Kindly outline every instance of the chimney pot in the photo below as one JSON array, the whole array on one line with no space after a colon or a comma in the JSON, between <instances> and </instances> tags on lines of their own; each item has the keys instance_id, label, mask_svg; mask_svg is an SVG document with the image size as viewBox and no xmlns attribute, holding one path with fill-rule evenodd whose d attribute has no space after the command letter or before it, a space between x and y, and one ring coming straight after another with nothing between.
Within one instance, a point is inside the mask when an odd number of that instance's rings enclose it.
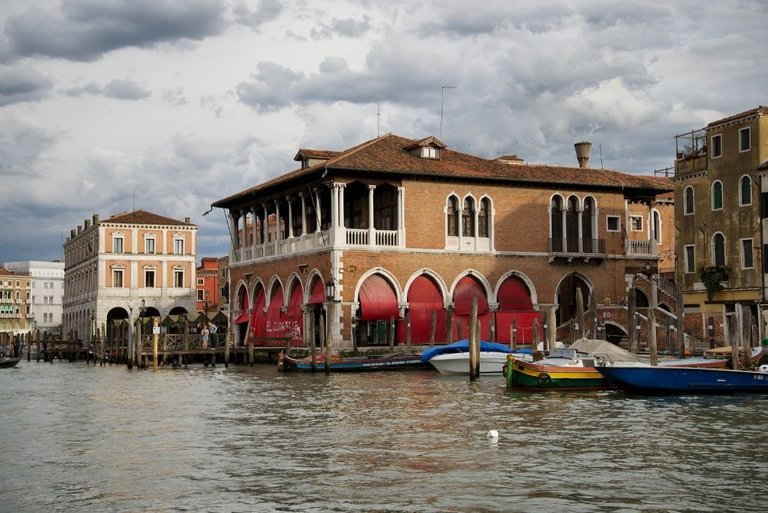
<instances>
[{"instance_id":1,"label":"chimney pot","mask_svg":"<svg viewBox=\"0 0 768 513\"><path fill-rule=\"evenodd\" d=\"M582 141L574 144L575 149L578 162L580 168L587 168L590 154L591 143L587 141Z\"/></svg>"},{"instance_id":2,"label":"chimney pot","mask_svg":"<svg viewBox=\"0 0 768 513\"><path fill-rule=\"evenodd\" d=\"M185 217L184 221L186 225L187 224L190 224L190 217Z\"/></svg>"}]
</instances>

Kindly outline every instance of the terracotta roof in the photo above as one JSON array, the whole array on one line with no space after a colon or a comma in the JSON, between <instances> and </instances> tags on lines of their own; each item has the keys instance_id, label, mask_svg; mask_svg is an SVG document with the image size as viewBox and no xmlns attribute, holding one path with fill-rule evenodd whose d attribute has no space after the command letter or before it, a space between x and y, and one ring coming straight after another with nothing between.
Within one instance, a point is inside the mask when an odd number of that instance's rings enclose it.
<instances>
[{"instance_id":1,"label":"terracotta roof","mask_svg":"<svg viewBox=\"0 0 768 513\"><path fill-rule=\"evenodd\" d=\"M101 223L131 224L143 224L166 225L187 226L192 224L159 215L140 209L117 214L106 220Z\"/></svg>"},{"instance_id":2,"label":"terracotta roof","mask_svg":"<svg viewBox=\"0 0 768 513\"><path fill-rule=\"evenodd\" d=\"M759 107L737 114L718 120L712 122L707 125L708 129L709 128L736 120L743 117L747 117L758 114L768 114L768 107L764 106L757 106Z\"/></svg>"},{"instance_id":3,"label":"terracotta roof","mask_svg":"<svg viewBox=\"0 0 768 513\"><path fill-rule=\"evenodd\" d=\"M490 160L445 148L441 149L440 159L424 159L407 151L430 138L415 140L389 134L363 143L347 150L341 151L328 160L303 169L294 170L268 181L215 202L212 206L225 208L260 192L298 180L305 180L329 171L365 172L367 176L388 175L427 177L451 179L488 180L517 183L602 187L618 189L632 189L654 191L661 193L674 190L670 180L648 175L635 175L607 169L602 169L530 164L523 163L512 166L496 159Z\"/></svg>"},{"instance_id":4,"label":"terracotta roof","mask_svg":"<svg viewBox=\"0 0 768 513\"><path fill-rule=\"evenodd\" d=\"M319 159L326 160L335 157L340 153L337 151L324 150L312 149L307 149L303 148L299 149L294 159L296 161L300 161L306 159Z\"/></svg>"},{"instance_id":5,"label":"terracotta roof","mask_svg":"<svg viewBox=\"0 0 768 513\"><path fill-rule=\"evenodd\" d=\"M9 270L2 266L0 266L0 275L15 275L15 273Z\"/></svg>"}]
</instances>

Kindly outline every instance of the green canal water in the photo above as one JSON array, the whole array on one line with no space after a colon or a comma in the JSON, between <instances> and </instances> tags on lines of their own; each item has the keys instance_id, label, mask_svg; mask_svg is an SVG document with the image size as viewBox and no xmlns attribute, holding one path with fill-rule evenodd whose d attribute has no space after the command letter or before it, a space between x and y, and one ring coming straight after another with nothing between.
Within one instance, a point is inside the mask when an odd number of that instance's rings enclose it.
<instances>
[{"instance_id":1,"label":"green canal water","mask_svg":"<svg viewBox=\"0 0 768 513\"><path fill-rule=\"evenodd\" d=\"M473 383L461 377L446 378L429 371L335 375L282 375L272 366L163 369L158 372L60 362L52 364L23 361L16 369L0 370L0 388L4 397L0 419L0 512L521 512L762 512L768 508L768 414L768 396L628 397L617 391L553 394L506 392L502 377L484 377ZM488 430L498 430L498 439L487 438Z\"/></svg>"}]
</instances>

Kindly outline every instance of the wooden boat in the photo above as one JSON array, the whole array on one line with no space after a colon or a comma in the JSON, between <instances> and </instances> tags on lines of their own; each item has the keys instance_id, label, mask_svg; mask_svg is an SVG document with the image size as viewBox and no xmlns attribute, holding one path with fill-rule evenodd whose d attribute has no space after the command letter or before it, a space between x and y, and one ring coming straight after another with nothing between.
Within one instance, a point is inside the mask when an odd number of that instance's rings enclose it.
<instances>
[{"instance_id":1,"label":"wooden boat","mask_svg":"<svg viewBox=\"0 0 768 513\"><path fill-rule=\"evenodd\" d=\"M422 361L430 364L442 374L451 375L469 375L469 342L467 338L450 344L432 347L424 351L421 357ZM494 374L499 375L503 373L503 369L507 362L507 356L512 352L508 345L485 341L480 341L480 352L479 359L480 367L479 371L481 375ZM518 359L527 359L532 360L532 351L528 349L523 349L514 353Z\"/></svg>"},{"instance_id":2,"label":"wooden boat","mask_svg":"<svg viewBox=\"0 0 768 513\"><path fill-rule=\"evenodd\" d=\"M533 389L584 390L605 388L609 386L607 379L595 369L595 357L571 348L557 348L552 350L546 358L534 362L530 362L518 359L513 355L509 355L505 373L506 384L508 388L516 388L520 387Z\"/></svg>"},{"instance_id":3,"label":"wooden boat","mask_svg":"<svg viewBox=\"0 0 768 513\"><path fill-rule=\"evenodd\" d=\"M533 362L520 361L516 359L511 359L505 372L507 387L516 388L575 390L601 389L611 387L612 383L595 367L597 363L606 362L628 366L647 366L648 362L606 341L598 340L581 339L568 348L556 348L544 359ZM729 363L729 359L717 359L701 357L661 360L658 366L667 367L725 368ZM751 356L753 363L759 361L763 353L762 348L755 348Z\"/></svg>"},{"instance_id":4,"label":"wooden boat","mask_svg":"<svg viewBox=\"0 0 768 513\"><path fill-rule=\"evenodd\" d=\"M768 367L762 366L763 370L759 371L686 367L658 366L629 366L618 364L609 366L597 366L598 371L617 386L629 392L647 394L714 393L757 392L768 393Z\"/></svg>"},{"instance_id":5,"label":"wooden boat","mask_svg":"<svg viewBox=\"0 0 768 513\"><path fill-rule=\"evenodd\" d=\"M10 368L14 367L18 364L21 359L21 357L13 358L2 356L4 357L0 357L0 368Z\"/></svg>"},{"instance_id":6,"label":"wooden boat","mask_svg":"<svg viewBox=\"0 0 768 513\"><path fill-rule=\"evenodd\" d=\"M330 372L350 372L396 370L421 369L429 367L422 362L420 354L401 354L358 356L342 356L337 354L331 358L330 367ZM294 371L325 372L325 354L318 354L315 359L316 363L313 368L311 357L307 357L298 359L288 356L281 352L278 361L278 370L287 372Z\"/></svg>"}]
</instances>

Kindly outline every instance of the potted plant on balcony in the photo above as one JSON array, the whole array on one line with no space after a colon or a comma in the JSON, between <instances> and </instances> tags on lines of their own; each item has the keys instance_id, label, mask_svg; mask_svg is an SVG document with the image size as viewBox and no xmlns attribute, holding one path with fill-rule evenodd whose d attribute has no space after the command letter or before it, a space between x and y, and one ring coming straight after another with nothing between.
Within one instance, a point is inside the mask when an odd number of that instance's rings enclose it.
<instances>
[{"instance_id":1,"label":"potted plant on balcony","mask_svg":"<svg viewBox=\"0 0 768 513\"><path fill-rule=\"evenodd\" d=\"M724 266L711 266L709 267L702 267L700 270L699 275L707 293L707 300L711 301L716 293L724 289L721 282L729 280L729 269Z\"/></svg>"}]
</instances>

